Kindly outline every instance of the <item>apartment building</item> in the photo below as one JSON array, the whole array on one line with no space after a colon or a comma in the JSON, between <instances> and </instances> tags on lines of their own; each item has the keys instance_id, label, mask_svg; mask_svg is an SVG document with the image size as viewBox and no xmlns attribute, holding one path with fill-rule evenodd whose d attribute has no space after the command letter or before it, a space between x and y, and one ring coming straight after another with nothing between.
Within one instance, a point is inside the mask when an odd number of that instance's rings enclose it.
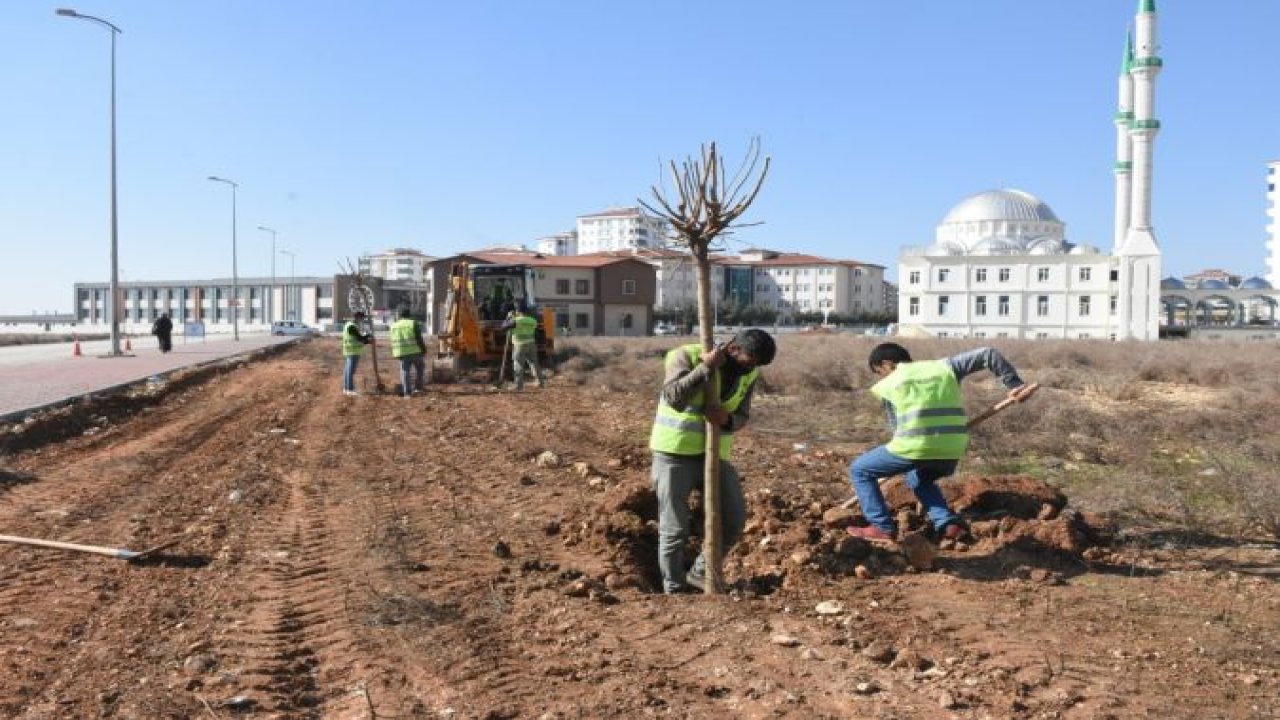
<instances>
[{"instance_id":1,"label":"apartment building","mask_svg":"<svg viewBox=\"0 0 1280 720\"><path fill-rule=\"evenodd\" d=\"M663 247L669 234L669 225L665 220L647 214L639 207L611 208L598 213L578 217L576 226L577 252L581 254L634 249L655 249Z\"/></svg>"}]
</instances>

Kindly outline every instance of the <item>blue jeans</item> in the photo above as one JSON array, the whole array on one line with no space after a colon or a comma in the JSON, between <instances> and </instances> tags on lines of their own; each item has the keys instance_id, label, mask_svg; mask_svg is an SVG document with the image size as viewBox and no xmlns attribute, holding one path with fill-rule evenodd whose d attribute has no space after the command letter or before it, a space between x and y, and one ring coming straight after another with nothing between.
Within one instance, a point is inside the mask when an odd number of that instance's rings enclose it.
<instances>
[{"instance_id":1,"label":"blue jeans","mask_svg":"<svg viewBox=\"0 0 1280 720\"><path fill-rule=\"evenodd\" d=\"M651 477L659 508L659 540L658 557L664 592L671 593L685 589L686 568L684 564L685 548L690 532L690 513L688 498L694 488L703 489L704 458L700 456L679 456L656 452L652 456ZM720 489L722 528L722 549L726 555L741 537L746 519L745 502L737 473L729 462L720 461ZM700 552L688 572L705 578L705 560Z\"/></svg>"},{"instance_id":2,"label":"blue jeans","mask_svg":"<svg viewBox=\"0 0 1280 720\"><path fill-rule=\"evenodd\" d=\"M925 508L931 523L936 530L942 530L946 525L959 521L958 517L947 505L944 496L936 482L954 473L959 460L913 460L895 455L882 445L860 456L851 463L849 474L862 511L870 524L890 534L897 533L895 519L889 510L878 485L879 479L906 473L905 482Z\"/></svg>"},{"instance_id":3,"label":"blue jeans","mask_svg":"<svg viewBox=\"0 0 1280 720\"><path fill-rule=\"evenodd\" d=\"M421 391L425 389L424 373L425 369L425 359L422 353L399 357L402 391L404 396L409 396L413 390ZM410 378L412 369L416 369L416 382L411 389Z\"/></svg>"},{"instance_id":4,"label":"blue jeans","mask_svg":"<svg viewBox=\"0 0 1280 720\"><path fill-rule=\"evenodd\" d=\"M360 359L360 355L346 355L345 360L342 383L344 391L355 391L355 373Z\"/></svg>"}]
</instances>

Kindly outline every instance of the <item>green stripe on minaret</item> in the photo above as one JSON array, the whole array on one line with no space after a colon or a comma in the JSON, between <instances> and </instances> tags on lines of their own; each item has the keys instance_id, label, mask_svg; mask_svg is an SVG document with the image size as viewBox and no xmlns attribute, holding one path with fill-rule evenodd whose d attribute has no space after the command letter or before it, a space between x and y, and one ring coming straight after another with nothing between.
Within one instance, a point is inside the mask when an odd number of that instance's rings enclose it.
<instances>
[{"instance_id":1,"label":"green stripe on minaret","mask_svg":"<svg viewBox=\"0 0 1280 720\"><path fill-rule=\"evenodd\" d=\"M1122 73L1127 73L1131 71L1134 54L1133 56L1132 40L1132 33L1127 33L1123 59L1122 60Z\"/></svg>"},{"instance_id":2,"label":"green stripe on minaret","mask_svg":"<svg viewBox=\"0 0 1280 720\"><path fill-rule=\"evenodd\" d=\"M1139 5L1139 13L1156 13L1155 4L1155 0L1140 0Z\"/></svg>"}]
</instances>

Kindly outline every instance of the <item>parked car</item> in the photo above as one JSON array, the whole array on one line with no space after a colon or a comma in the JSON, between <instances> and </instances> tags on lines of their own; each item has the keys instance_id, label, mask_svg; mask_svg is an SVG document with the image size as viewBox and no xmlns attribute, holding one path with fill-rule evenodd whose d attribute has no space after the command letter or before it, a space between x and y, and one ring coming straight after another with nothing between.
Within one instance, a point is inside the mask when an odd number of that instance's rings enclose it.
<instances>
[{"instance_id":1,"label":"parked car","mask_svg":"<svg viewBox=\"0 0 1280 720\"><path fill-rule=\"evenodd\" d=\"M277 336L300 335L319 335L318 330L303 323L295 321L276 321L272 323L271 334Z\"/></svg>"},{"instance_id":2,"label":"parked car","mask_svg":"<svg viewBox=\"0 0 1280 720\"><path fill-rule=\"evenodd\" d=\"M658 323L654 329L654 335L657 336L678 335L678 329L675 325L663 323Z\"/></svg>"}]
</instances>

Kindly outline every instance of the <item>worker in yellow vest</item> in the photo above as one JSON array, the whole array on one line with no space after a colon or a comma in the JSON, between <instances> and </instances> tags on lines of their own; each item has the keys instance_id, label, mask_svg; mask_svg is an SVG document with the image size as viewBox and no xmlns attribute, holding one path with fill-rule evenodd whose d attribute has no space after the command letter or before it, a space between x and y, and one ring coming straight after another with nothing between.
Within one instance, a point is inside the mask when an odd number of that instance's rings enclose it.
<instances>
[{"instance_id":1,"label":"worker in yellow vest","mask_svg":"<svg viewBox=\"0 0 1280 720\"><path fill-rule=\"evenodd\" d=\"M410 308L402 307L399 312L399 317L391 326L389 331L392 356L400 362L402 396L407 398L414 393L425 392L425 357L426 347L420 323L412 317ZM416 369L416 381L411 387L410 376Z\"/></svg>"},{"instance_id":2,"label":"worker in yellow vest","mask_svg":"<svg viewBox=\"0 0 1280 720\"><path fill-rule=\"evenodd\" d=\"M773 338L763 330L752 328L741 331L729 342L707 353L697 344L684 345L666 353L665 376L650 439L652 455L651 477L659 506L659 538L658 557L664 593L701 592L705 585L705 560L700 553L688 569L684 564L684 549L690 533L689 494L703 486L705 467L706 421L715 422L720 428L720 487L723 548L726 554L740 538L746 521L745 502L737 473L729 461L735 433L747 423L759 366L771 364L777 351ZM705 388L715 370L719 369L718 407L706 408Z\"/></svg>"},{"instance_id":3,"label":"worker in yellow vest","mask_svg":"<svg viewBox=\"0 0 1280 720\"><path fill-rule=\"evenodd\" d=\"M356 311L351 320L344 324L341 338L344 361L344 367L342 385L344 395L353 396L358 394L355 388L355 374L360 358L363 354L367 345L373 341L372 333L362 333L360 326L366 315L360 311Z\"/></svg>"},{"instance_id":4,"label":"worker in yellow vest","mask_svg":"<svg viewBox=\"0 0 1280 720\"><path fill-rule=\"evenodd\" d=\"M530 315L526 307L521 303L504 323L502 329L510 331L510 341L512 345L512 360L514 380L517 392L523 389L524 373L526 367L533 375L539 388L545 387L545 382L538 367L536 337L538 321Z\"/></svg>"},{"instance_id":5,"label":"worker in yellow vest","mask_svg":"<svg viewBox=\"0 0 1280 720\"><path fill-rule=\"evenodd\" d=\"M968 539L969 531L963 520L950 509L937 482L953 474L969 443L960 381L973 372L986 369L998 377L1013 399L1020 400L1034 387L1023 382L1016 370L996 349L985 347L939 360L913 361L907 349L895 343L883 343L872 349L868 362L871 371L881 378L870 390L881 400L894 434L891 440L853 460L848 473L868 526L849 526L848 533L870 541L895 541L898 528L879 487L880 479L905 473L905 482L925 509L935 537L957 540Z\"/></svg>"}]
</instances>

